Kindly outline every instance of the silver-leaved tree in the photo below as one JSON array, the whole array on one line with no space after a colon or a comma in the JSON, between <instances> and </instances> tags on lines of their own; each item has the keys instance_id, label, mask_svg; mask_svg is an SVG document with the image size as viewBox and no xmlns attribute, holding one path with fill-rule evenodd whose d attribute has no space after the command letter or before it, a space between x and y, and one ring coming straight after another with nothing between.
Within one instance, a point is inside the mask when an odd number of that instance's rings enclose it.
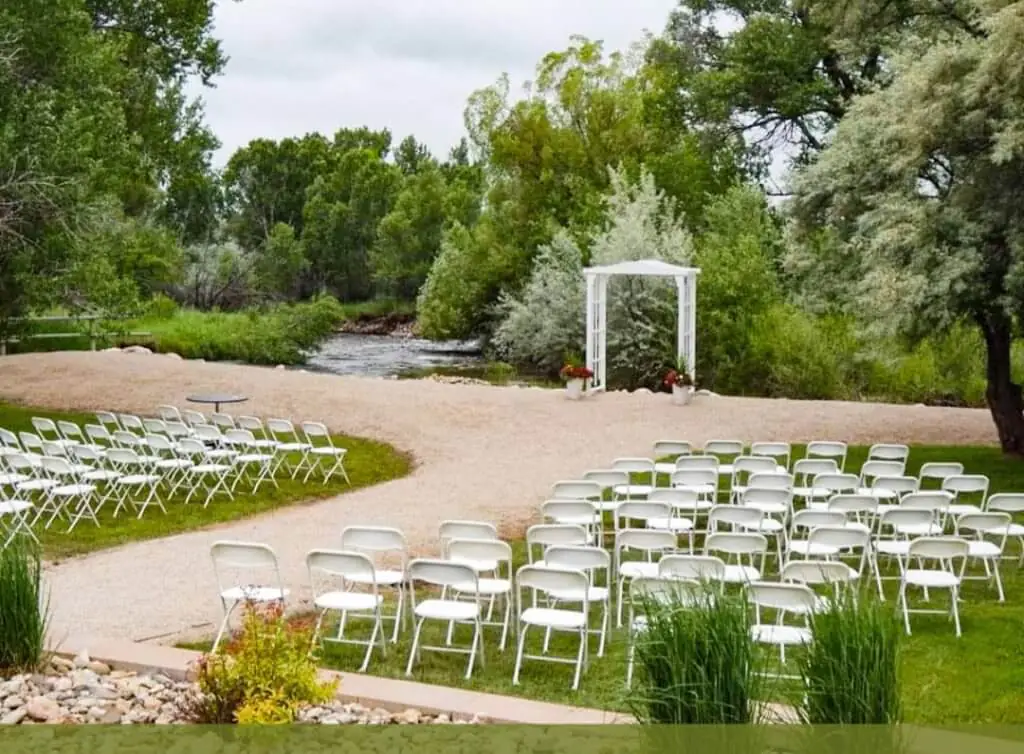
<instances>
[{"instance_id":1,"label":"silver-leaved tree","mask_svg":"<svg viewBox=\"0 0 1024 754\"><path fill-rule=\"evenodd\" d=\"M879 326L910 337L940 331L964 320L976 324L984 338L987 362L987 399L1004 451L1024 455L1024 406L1020 388L1011 374L1011 345L1024 313L1024 1L974 0L961 31L925 40L907 26L898 45L900 53L887 62L892 76L890 85L855 99L824 151L795 178L792 209L801 227L818 235L824 226L839 237L842 251L804 261L803 274L815 269L820 280L843 276L861 312Z\"/></svg>"}]
</instances>

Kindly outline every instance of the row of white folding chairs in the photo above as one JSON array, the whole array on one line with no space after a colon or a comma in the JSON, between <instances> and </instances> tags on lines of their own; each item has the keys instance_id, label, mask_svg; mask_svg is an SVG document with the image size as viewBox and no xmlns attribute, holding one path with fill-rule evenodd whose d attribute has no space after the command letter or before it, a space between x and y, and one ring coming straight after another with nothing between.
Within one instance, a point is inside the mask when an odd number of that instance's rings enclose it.
<instances>
[{"instance_id":1,"label":"row of white folding chairs","mask_svg":"<svg viewBox=\"0 0 1024 754\"><path fill-rule=\"evenodd\" d=\"M792 446L789 442L770 441L747 443L737 440L719 440L709 441L698 447L688 441L676 440L666 440L655 442L653 449L653 460L659 462L658 473L671 473L670 462L664 460L696 455L716 457L725 461L723 474L732 473L728 467L733 459L747 454L755 456L770 457L782 466L788 468L794 460ZM848 453L848 444L840 441L812 441L805 446L804 459L830 459L835 461L840 469L844 469ZM871 445L866 460L908 461L910 453L909 445L883 443Z\"/></svg>"}]
</instances>

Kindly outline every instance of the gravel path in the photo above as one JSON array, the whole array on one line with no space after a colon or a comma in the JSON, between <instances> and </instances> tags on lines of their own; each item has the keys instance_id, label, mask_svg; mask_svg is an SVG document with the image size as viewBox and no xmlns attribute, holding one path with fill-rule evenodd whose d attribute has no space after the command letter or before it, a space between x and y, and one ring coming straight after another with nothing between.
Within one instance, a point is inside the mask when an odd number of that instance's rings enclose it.
<instances>
[{"instance_id":1,"label":"gravel path","mask_svg":"<svg viewBox=\"0 0 1024 754\"><path fill-rule=\"evenodd\" d=\"M673 406L666 395L610 393L579 402L566 401L559 391L345 377L178 360L163 356L116 353L55 353L0 358L0 398L59 409L150 412L161 403L184 405L187 393L202 391L240 391L252 399L236 412L326 421L332 430L384 440L414 454L418 468L408 477L308 506L291 508L207 530L128 545L62 563L49 571L54 634L171 642L171 636L208 631L221 613L208 552L211 542L224 538L263 541L275 548L292 595L306 596L304 555L310 548L335 546L342 527L353 523L384 524L402 528L416 554L436 553L436 532L440 521L452 518L493 520L507 536L523 531L553 482L604 466L615 457L647 454L658 439L684 439L697 443L712 439L875 442L974 444L996 442L991 420L986 411L872 404L702 397L686 408Z\"/></svg>"}]
</instances>

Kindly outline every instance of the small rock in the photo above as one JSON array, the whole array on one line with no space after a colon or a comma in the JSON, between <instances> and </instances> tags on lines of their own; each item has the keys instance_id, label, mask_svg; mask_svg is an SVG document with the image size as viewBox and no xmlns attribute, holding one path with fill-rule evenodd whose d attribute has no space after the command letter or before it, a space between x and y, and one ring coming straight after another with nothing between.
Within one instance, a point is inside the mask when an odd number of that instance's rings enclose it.
<instances>
[{"instance_id":1,"label":"small rock","mask_svg":"<svg viewBox=\"0 0 1024 754\"><path fill-rule=\"evenodd\" d=\"M92 696L98 700L113 701L119 699L119 692L114 689L101 686L96 688L92 689Z\"/></svg>"},{"instance_id":2,"label":"small rock","mask_svg":"<svg viewBox=\"0 0 1024 754\"><path fill-rule=\"evenodd\" d=\"M11 695L4 700L3 705L3 709L15 709L24 706L25 702L24 699L16 695Z\"/></svg>"},{"instance_id":3,"label":"small rock","mask_svg":"<svg viewBox=\"0 0 1024 754\"><path fill-rule=\"evenodd\" d=\"M74 668L87 668L91 660L87 650L83 650L78 654L76 655L72 663Z\"/></svg>"},{"instance_id":4,"label":"small rock","mask_svg":"<svg viewBox=\"0 0 1024 754\"><path fill-rule=\"evenodd\" d=\"M104 710L103 716L96 721L101 724L119 724L122 720L122 713L115 709L109 708Z\"/></svg>"},{"instance_id":5,"label":"small rock","mask_svg":"<svg viewBox=\"0 0 1024 754\"><path fill-rule=\"evenodd\" d=\"M157 725L169 725L174 722L174 718L170 715L162 714L156 718L155 723Z\"/></svg>"},{"instance_id":6,"label":"small rock","mask_svg":"<svg viewBox=\"0 0 1024 754\"><path fill-rule=\"evenodd\" d=\"M411 708L401 713L398 717L401 724L419 724L422 716L419 710Z\"/></svg>"},{"instance_id":7,"label":"small rock","mask_svg":"<svg viewBox=\"0 0 1024 754\"><path fill-rule=\"evenodd\" d=\"M107 675L112 671L109 665L103 662L94 660L88 663L87 668L98 675Z\"/></svg>"},{"instance_id":8,"label":"small rock","mask_svg":"<svg viewBox=\"0 0 1024 754\"><path fill-rule=\"evenodd\" d=\"M63 692L72 690L74 685L72 679L66 676L62 676L53 680L52 687L53 691Z\"/></svg>"},{"instance_id":9,"label":"small rock","mask_svg":"<svg viewBox=\"0 0 1024 754\"><path fill-rule=\"evenodd\" d=\"M165 354L163 354L167 357L176 360L183 360L182 356L176 353L172 352L168 352Z\"/></svg>"},{"instance_id":10,"label":"small rock","mask_svg":"<svg viewBox=\"0 0 1024 754\"><path fill-rule=\"evenodd\" d=\"M0 724L9 725L13 725L21 723L27 715L28 711L24 706L11 711L0 717Z\"/></svg>"},{"instance_id":11,"label":"small rock","mask_svg":"<svg viewBox=\"0 0 1024 754\"><path fill-rule=\"evenodd\" d=\"M150 696L143 699L142 705L145 710L155 711L160 709L163 705L163 702L155 696Z\"/></svg>"},{"instance_id":12,"label":"small rock","mask_svg":"<svg viewBox=\"0 0 1024 754\"><path fill-rule=\"evenodd\" d=\"M74 688L88 688L99 684L99 676L93 671L87 668L73 670L70 677L72 681Z\"/></svg>"},{"instance_id":13,"label":"small rock","mask_svg":"<svg viewBox=\"0 0 1024 754\"><path fill-rule=\"evenodd\" d=\"M282 364L277 364L279 365L276 365L275 369L279 370L283 370L287 368Z\"/></svg>"},{"instance_id":14,"label":"small rock","mask_svg":"<svg viewBox=\"0 0 1024 754\"><path fill-rule=\"evenodd\" d=\"M50 722L59 720L64 717L64 713L60 706L56 701L43 697L34 697L28 701L24 708L27 714L31 719L42 722Z\"/></svg>"},{"instance_id":15,"label":"small rock","mask_svg":"<svg viewBox=\"0 0 1024 754\"><path fill-rule=\"evenodd\" d=\"M153 354L152 350L146 347L138 345L133 345L122 349L122 353L137 354Z\"/></svg>"},{"instance_id":16,"label":"small rock","mask_svg":"<svg viewBox=\"0 0 1024 754\"><path fill-rule=\"evenodd\" d=\"M24 685L24 681L17 679L13 679L1 684L0 685L0 698L8 696L12 694L19 694L23 691Z\"/></svg>"},{"instance_id":17,"label":"small rock","mask_svg":"<svg viewBox=\"0 0 1024 754\"><path fill-rule=\"evenodd\" d=\"M72 660L59 655L55 655L50 658L50 664L59 671L67 671L72 670L75 666Z\"/></svg>"},{"instance_id":18,"label":"small rock","mask_svg":"<svg viewBox=\"0 0 1024 754\"><path fill-rule=\"evenodd\" d=\"M450 723L450 719L449 715L445 714L440 714L435 717L432 722L435 724L445 724Z\"/></svg>"}]
</instances>

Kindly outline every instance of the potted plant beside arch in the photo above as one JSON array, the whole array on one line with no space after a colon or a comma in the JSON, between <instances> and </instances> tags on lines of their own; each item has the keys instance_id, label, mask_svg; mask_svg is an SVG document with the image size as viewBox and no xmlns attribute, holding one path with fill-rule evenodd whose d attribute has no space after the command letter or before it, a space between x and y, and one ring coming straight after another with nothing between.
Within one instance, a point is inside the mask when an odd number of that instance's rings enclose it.
<instances>
[{"instance_id":1,"label":"potted plant beside arch","mask_svg":"<svg viewBox=\"0 0 1024 754\"><path fill-rule=\"evenodd\" d=\"M572 400L578 400L582 398L588 381L593 377L593 372L577 359L569 359L560 372L560 376L566 384L566 397Z\"/></svg>"},{"instance_id":2,"label":"potted plant beside arch","mask_svg":"<svg viewBox=\"0 0 1024 754\"><path fill-rule=\"evenodd\" d=\"M664 381L665 386L671 389L673 403L677 405L688 405L692 400L695 390L693 373L691 373L685 360L681 359L677 366L667 372Z\"/></svg>"}]
</instances>

